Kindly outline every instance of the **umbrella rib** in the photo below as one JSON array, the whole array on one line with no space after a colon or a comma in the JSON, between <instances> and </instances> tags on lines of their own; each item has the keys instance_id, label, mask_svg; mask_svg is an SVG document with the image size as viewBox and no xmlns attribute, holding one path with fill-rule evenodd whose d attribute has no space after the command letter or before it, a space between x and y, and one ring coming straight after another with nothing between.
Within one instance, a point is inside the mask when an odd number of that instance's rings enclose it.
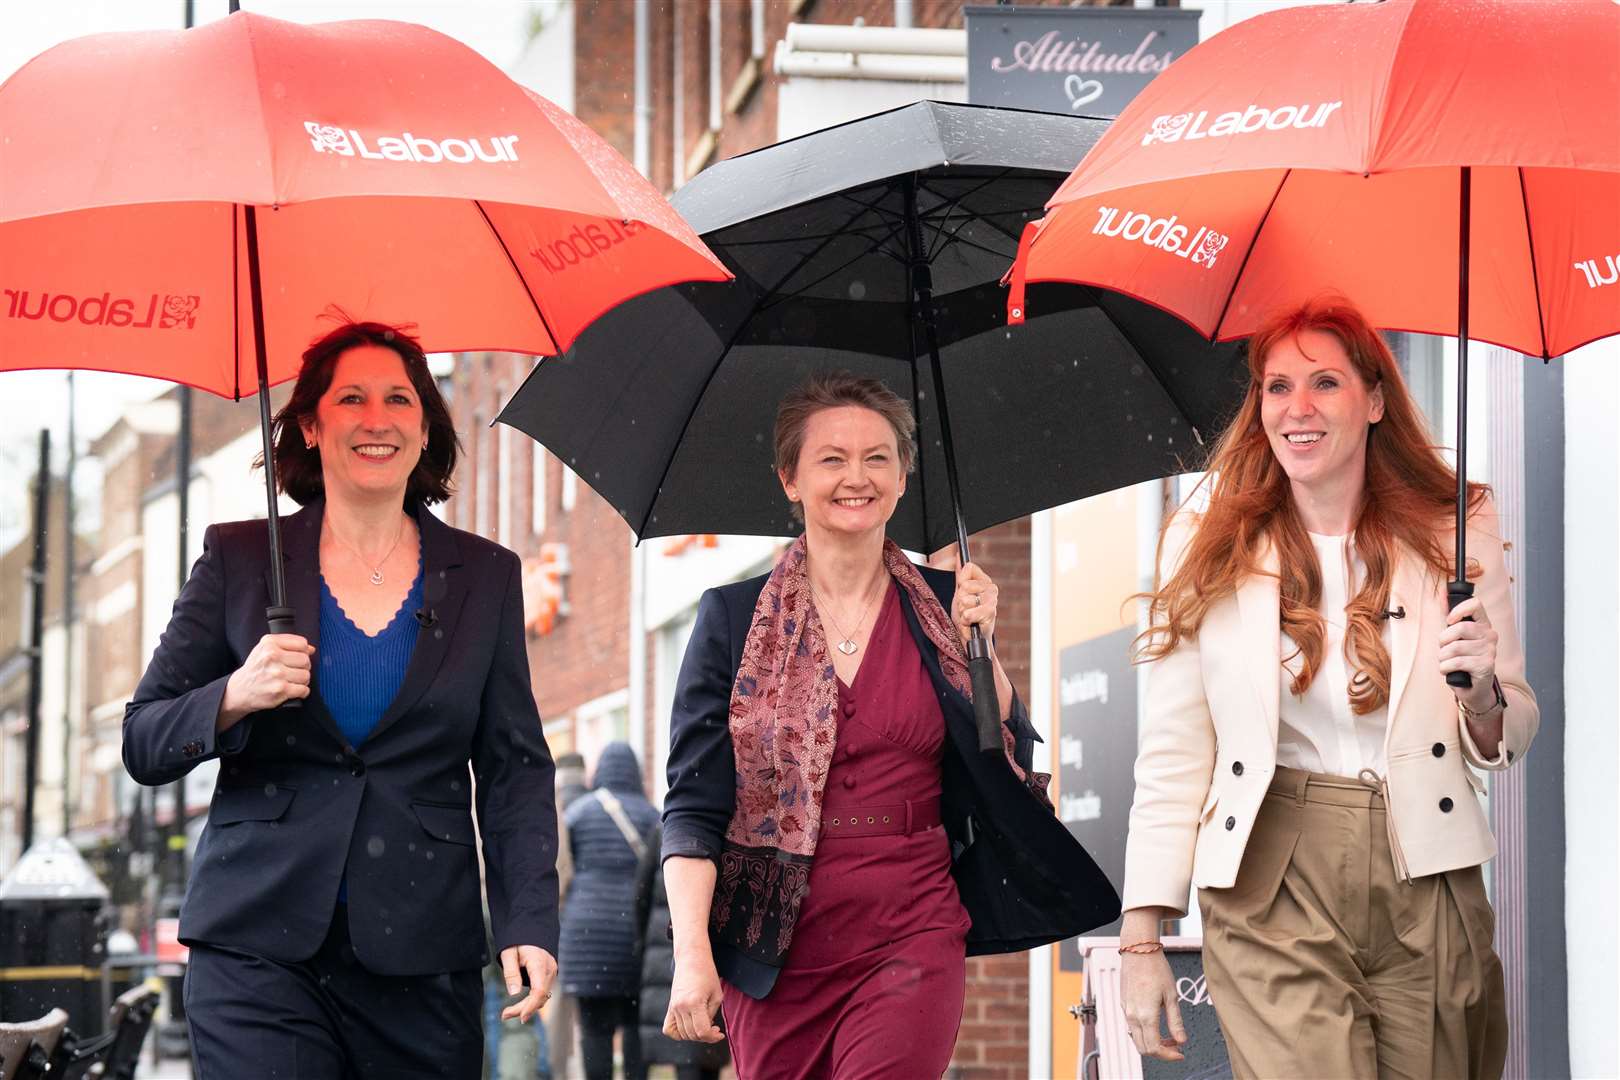
<instances>
[{"instance_id":1,"label":"umbrella rib","mask_svg":"<svg viewBox=\"0 0 1620 1080\"><path fill-rule=\"evenodd\" d=\"M564 351L564 347L552 328L539 303L505 241L490 219L481 201L474 198L473 203L507 260L523 289L553 346L559 353Z\"/></svg>"},{"instance_id":2,"label":"umbrella rib","mask_svg":"<svg viewBox=\"0 0 1620 1080\"><path fill-rule=\"evenodd\" d=\"M1015 256L1017 252L1006 252L997 250L972 240L962 238L953 233L950 239L950 243L970 247L998 258L1005 258L1011 261ZM959 229L965 226L971 222L963 222ZM929 256L930 263L937 251ZM944 250L942 244L940 250Z\"/></svg>"},{"instance_id":3,"label":"umbrella rib","mask_svg":"<svg viewBox=\"0 0 1620 1080\"><path fill-rule=\"evenodd\" d=\"M943 232L952 215L965 199L1004 179L1012 171L1008 167L992 176L986 177L980 183L953 197L948 197L928 186L926 179L919 175L917 183L918 189L942 199L945 212L937 227L938 232ZM928 223L931 213L937 214L940 208L936 206L932 212L919 214L919 223ZM930 263L944 245L943 238L938 248L929 252L927 258ZM976 218L982 218L986 215L975 214L963 222L959 229Z\"/></svg>"},{"instance_id":4,"label":"umbrella rib","mask_svg":"<svg viewBox=\"0 0 1620 1080\"><path fill-rule=\"evenodd\" d=\"M855 263L875 253L887 255L904 262L892 253L883 250L884 243L893 238L898 230L898 226L886 236L877 240L871 247L859 253L817 278L810 281L792 292L774 296L772 300L759 308L756 314L797 298L801 296L808 290L836 275ZM799 264L788 276L797 272L834 237L830 237L818 249ZM784 277L778 284L778 288L788 277Z\"/></svg>"},{"instance_id":5,"label":"umbrella rib","mask_svg":"<svg viewBox=\"0 0 1620 1080\"><path fill-rule=\"evenodd\" d=\"M1537 313L1541 347L1541 358L1546 360L1550 359L1543 309L1538 269L1536 265L1535 250L1524 175L1524 169L1521 165L1517 170L1522 207L1524 215L1526 234L1533 288L1533 297Z\"/></svg>"},{"instance_id":6,"label":"umbrella rib","mask_svg":"<svg viewBox=\"0 0 1620 1080\"><path fill-rule=\"evenodd\" d=\"M686 419L679 428L682 435L689 429L696 412L725 359L746 327L761 310L763 300L778 288L840 234L834 233L779 279L771 289L761 292L746 316L740 319L720 350L703 386L693 400ZM644 537L645 529L658 500L658 493L664 486L675 458L673 450L666 461L640 526L634 530L638 542ZM852 221L859 215L858 211L848 219Z\"/></svg>"},{"instance_id":7,"label":"umbrella rib","mask_svg":"<svg viewBox=\"0 0 1620 1080\"><path fill-rule=\"evenodd\" d=\"M787 238L774 237L752 240L727 241L722 245L728 249L747 247L782 245L784 242L835 239L853 233L862 234L868 231L888 228L885 224L880 223L868 226L853 226L834 233L795 235Z\"/></svg>"},{"instance_id":8,"label":"umbrella rib","mask_svg":"<svg viewBox=\"0 0 1620 1080\"><path fill-rule=\"evenodd\" d=\"M1268 204L1265 212L1254 230L1237 272L1232 279L1232 286L1223 304L1221 312L1213 326L1210 335L1211 344L1216 342L1240 283L1247 265L1265 225L1285 184L1292 174L1293 168L1285 170Z\"/></svg>"}]
</instances>

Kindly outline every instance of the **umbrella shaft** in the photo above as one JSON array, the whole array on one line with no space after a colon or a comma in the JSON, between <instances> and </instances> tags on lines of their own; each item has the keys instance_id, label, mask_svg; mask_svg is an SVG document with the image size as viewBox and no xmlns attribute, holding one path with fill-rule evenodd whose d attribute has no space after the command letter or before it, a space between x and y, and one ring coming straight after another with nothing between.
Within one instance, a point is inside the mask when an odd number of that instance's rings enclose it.
<instances>
[{"instance_id":1,"label":"umbrella shaft","mask_svg":"<svg viewBox=\"0 0 1620 1080\"><path fill-rule=\"evenodd\" d=\"M1471 214L1471 170L1467 165L1460 168L1459 216L1459 296L1458 300L1457 445L1456 455L1457 499L1455 542L1455 572L1457 581L1466 581L1466 556L1465 525L1468 511L1467 452L1468 408L1468 363Z\"/></svg>"},{"instance_id":2,"label":"umbrella shaft","mask_svg":"<svg viewBox=\"0 0 1620 1080\"><path fill-rule=\"evenodd\" d=\"M961 495L938 344L936 318L933 306L931 277L916 199L916 178L909 176L905 188L910 284L924 336L924 342L929 356L950 497L956 526L960 560L964 564L971 562L967 532L961 506Z\"/></svg>"},{"instance_id":3,"label":"umbrella shaft","mask_svg":"<svg viewBox=\"0 0 1620 1080\"><path fill-rule=\"evenodd\" d=\"M285 610L287 604L275 475L273 434L269 397L268 372L256 212L256 207L248 205L244 207L246 249L247 248L263 457L266 478L267 518L271 577L272 607Z\"/></svg>"}]
</instances>

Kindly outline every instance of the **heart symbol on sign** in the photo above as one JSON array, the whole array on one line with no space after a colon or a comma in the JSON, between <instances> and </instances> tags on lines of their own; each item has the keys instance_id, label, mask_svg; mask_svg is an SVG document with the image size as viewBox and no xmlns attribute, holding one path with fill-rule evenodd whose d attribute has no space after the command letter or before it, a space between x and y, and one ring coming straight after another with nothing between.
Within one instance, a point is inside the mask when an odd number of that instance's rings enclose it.
<instances>
[{"instance_id":1,"label":"heart symbol on sign","mask_svg":"<svg viewBox=\"0 0 1620 1080\"><path fill-rule=\"evenodd\" d=\"M1078 74L1070 74L1065 80L1064 89L1070 99L1071 109L1078 109L1098 99L1104 92L1103 84L1096 80L1082 79Z\"/></svg>"}]
</instances>

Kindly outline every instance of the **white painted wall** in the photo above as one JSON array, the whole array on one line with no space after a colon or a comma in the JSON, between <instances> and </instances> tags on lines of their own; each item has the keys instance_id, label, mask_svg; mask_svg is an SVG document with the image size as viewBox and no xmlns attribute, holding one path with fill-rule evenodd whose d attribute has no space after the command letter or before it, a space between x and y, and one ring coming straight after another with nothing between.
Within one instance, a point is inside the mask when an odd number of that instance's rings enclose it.
<instances>
[{"instance_id":1,"label":"white painted wall","mask_svg":"<svg viewBox=\"0 0 1620 1080\"><path fill-rule=\"evenodd\" d=\"M781 80L778 102L778 140L784 140L861 117L893 109L921 100L966 101L966 82L943 83L793 76Z\"/></svg>"},{"instance_id":2,"label":"white painted wall","mask_svg":"<svg viewBox=\"0 0 1620 1080\"><path fill-rule=\"evenodd\" d=\"M571 0L530 0L529 7L545 19L541 30L531 41L521 57L507 72L514 80L528 87L567 111L573 112L575 100L574 21L576 8ZM626 49L627 63L630 50L627 43Z\"/></svg>"},{"instance_id":3,"label":"white painted wall","mask_svg":"<svg viewBox=\"0 0 1620 1080\"><path fill-rule=\"evenodd\" d=\"M1615 782L1620 760L1615 721L1620 694L1620 561L1620 445L1614 438L1620 410L1620 339L1610 338L1563 358L1565 382L1565 726L1566 904L1570 1065L1574 1077L1620 1077L1620 1048L1615 1020L1620 1011L1615 974L1618 959L1616 903L1620 893L1620 803Z\"/></svg>"}]
</instances>

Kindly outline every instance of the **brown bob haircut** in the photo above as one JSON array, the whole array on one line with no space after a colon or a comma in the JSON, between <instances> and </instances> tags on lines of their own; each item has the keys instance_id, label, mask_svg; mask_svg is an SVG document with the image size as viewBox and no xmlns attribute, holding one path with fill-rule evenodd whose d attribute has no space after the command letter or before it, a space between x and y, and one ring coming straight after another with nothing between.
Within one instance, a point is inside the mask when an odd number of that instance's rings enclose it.
<instances>
[{"instance_id":1,"label":"brown bob haircut","mask_svg":"<svg viewBox=\"0 0 1620 1080\"><path fill-rule=\"evenodd\" d=\"M784 397L779 405L774 432L774 465L778 474L792 474L797 467L810 417L821 410L844 407L864 408L879 414L894 429L901 472L908 475L914 468L917 452L915 416L909 404L879 380L856 376L846 371L815 373ZM796 520L802 521L802 507L794 502L791 508Z\"/></svg>"},{"instance_id":2,"label":"brown bob haircut","mask_svg":"<svg viewBox=\"0 0 1620 1080\"><path fill-rule=\"evenodd\" d=\"M459 442L448 407L430 371L421 344L402 327L375 322L346 321L306 349L290 400L277 414L271 427L278 488L301 506L325 496L320 451L305 446L301 423L315 418L318 402L330 387L338 359L350 349L371 345L387 348L399 355L405 372L422 405L426 435L422 454L407 483L405 503L432 504L446 500L453 490L451 481L459 453Z\"/></svg>"}]
</instances>

